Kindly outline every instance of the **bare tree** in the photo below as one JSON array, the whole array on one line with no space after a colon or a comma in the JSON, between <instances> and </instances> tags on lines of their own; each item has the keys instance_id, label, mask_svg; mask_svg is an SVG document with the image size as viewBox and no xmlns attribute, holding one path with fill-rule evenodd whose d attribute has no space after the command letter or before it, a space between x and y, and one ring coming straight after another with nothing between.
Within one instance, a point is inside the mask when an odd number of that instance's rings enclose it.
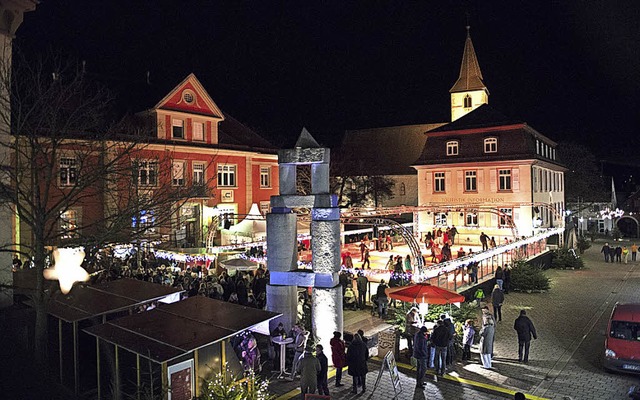
<instances>
[{"instance_id":1,"label":"bare tree","mask_svg":"<svg viewBox=\"0 0 640 400\"><path fill-rule=\"evenodd\" d=\"M12 67L0 65L0 163L3 167L0 188L1 204L15 214L20 234L13 243L1 243L0 251L17 251L32 258L35 271L35 283L29 295L35 307L35 342L34 355L38 371L47 376L47 303L57 286L43 279L48 246L81 244L87 248L101 248L105 243L140 239L168 225L181 205L191 197L202 196L208 185L197 187L176 184L171 181L173 164L170 151L160 151L164 145L154 141L153 126L145 121L132 122L131 118L116 119L111 112L113 98L107 90L87 77L80 66L54 57L34 62L16 53Z\"/></svg>"}]
</instances>

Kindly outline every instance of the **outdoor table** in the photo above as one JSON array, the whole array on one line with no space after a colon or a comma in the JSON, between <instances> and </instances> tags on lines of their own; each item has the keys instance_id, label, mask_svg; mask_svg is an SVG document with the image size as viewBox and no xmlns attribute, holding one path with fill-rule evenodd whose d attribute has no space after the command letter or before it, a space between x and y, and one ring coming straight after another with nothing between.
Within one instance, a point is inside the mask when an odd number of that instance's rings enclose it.
<instances>
[{"instance_id":1,"label":"outdoor table","mask_svg":"<svg viewBox=\"0 0 640 400\"><path fill-rule=\"evenodd\" d=\"M292 343L293 343L294 339L292 337L286 338L279 336L275 336L277 337L272 337L272 342L280 345L280 372L276 379L283 379L286 372L286 345Z\"/></svg>"}]
</instances>

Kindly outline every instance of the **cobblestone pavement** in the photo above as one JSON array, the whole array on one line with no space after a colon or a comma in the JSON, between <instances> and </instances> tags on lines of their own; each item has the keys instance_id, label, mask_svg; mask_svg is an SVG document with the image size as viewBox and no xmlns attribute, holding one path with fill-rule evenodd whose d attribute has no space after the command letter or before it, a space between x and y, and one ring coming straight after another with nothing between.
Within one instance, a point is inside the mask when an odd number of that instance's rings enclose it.
<instances>
[{"instance_id":1,"label":"cobblestone pavement","mask_svg":"<svg viewBox=\"0 0 640 400\"><path fill-rule=\"evenodd\" d=\"M549 270L548 275L551 279L551 289L545 293L507 293L503 309L503 321L498 323L494 348L495 356L492 370L483 370L477 361L466 364L458 363L450 374L473 382L470 386L442 379L438 382L430 381L424 392L414 392L415 385L414 372L408 376L401 370L403 392L399 399L488 399L511 398L500 393L487 391L480 385L491 385L503 388L522 391L529 395L552 399L625 399L629 386L640 383L640 376L605 372L602 367L602 358L604 351L604 333L613 305L617 302L640 302L640 263L604 263L599 251L605 241L599 240L582 256L587 267L582 270ZM517 361L517 338L512 324L521 309L526 309L538 332L538 339L532 341L529 364L522 364ZM368 375L368 392L363 395L350 395L350 386L344 386L339 393L331 386L332 398L343 399L357 398L376 399L393 399L393 389L386 374L381 384L373 393L373 384L378 374L379 364L373 364ZM285 394L284 387L279 387L276 394ZM343 382L348 385L352 382L348 376Z\"/></svg>"}]
</instances>

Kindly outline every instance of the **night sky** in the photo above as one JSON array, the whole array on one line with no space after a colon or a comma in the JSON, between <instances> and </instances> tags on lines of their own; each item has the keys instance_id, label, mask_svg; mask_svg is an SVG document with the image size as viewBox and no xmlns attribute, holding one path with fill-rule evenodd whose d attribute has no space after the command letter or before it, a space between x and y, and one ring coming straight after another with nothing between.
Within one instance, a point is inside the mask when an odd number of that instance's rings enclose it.
<instances>
[{"instance_id":1,"label":"night sky","mask_svg":"<svg viewBox=\"0 0 640 400\"><path fill-rule=\"evenodd\" d=\"M449 121L449 90L457 78L465 39L465 26L469 20L474 45L490 96L490 104L508 116L522 120L556 141L571 140L585 142L600 157L613 157L640 144L636 134L640 115L640 4L637 0L609 1L520 1L516 2L458 1L252 1L120 0L98 1L76 0L42 0L36 11L28 14L17 34L17 44L32 56L46 49L86 61L87 71L100 77L118 92L120 105L134 112L152 106L189 73L194 71L217 104L224 110L270 139L291 145L304 125L322 144L336 145L345 129ZM151 87L144 91L146 71L150 71Z\"/></svg>"}]
</instances>

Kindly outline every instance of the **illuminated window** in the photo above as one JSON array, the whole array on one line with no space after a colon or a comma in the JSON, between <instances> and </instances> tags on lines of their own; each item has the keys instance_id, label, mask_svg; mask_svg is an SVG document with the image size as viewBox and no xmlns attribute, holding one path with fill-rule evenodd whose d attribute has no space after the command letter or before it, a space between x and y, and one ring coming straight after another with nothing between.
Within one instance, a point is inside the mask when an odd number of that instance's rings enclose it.
<instances>
[{"instance_id":1,"label":"illuminated window","mask_svg":"<svg viewBox=\"0 0 640 400\"><path fill-rule=\"evenodd\" d=\"M143 160L141 161L137 161L135 165L136 175L136 181L137 185L142 186L155 186L157 183L158 165L157 161Z\"/></svg>"},{"instance_id":2,"label":"illuminated window","mask_svg":"<svg viewBox=\"0 0 640 400\"><path fill-rule=\"evenodd\" d=\"M205 164L202 162L194 162L192 168L193 166L193 185L198 186L203 186L205 181Z\"/></svg>"},{"instance_id":3,"label":"illuminated window","mask_svg":"<svg viewBox=\"0 0 640 400\"><path fill-rule=\"evenodd\" d=\"M458 142L457 140L453 140L449 142L447 142L447 155L450 156L457 156L458 154Z\"/></svg>"},{"instance_id":4,"label":"illuminated window","mask_svg":"<svg viewBox=\"0 0 640 400\"><path fill-rule=\"evenodd\" d=\"M511 184L511 170L509 169L505 169L503 170L499 170L498 172L499 178L499 190L502 191L508 191L512 189Z\"/></svg>"},{"instance_id":5,"label":"illuminated window","mask_svg":"<svg viewBox=\"0 0 640 400\"><path fill-rule=\"evenodd\" d=\"M173 119L172 122L172 138L184 139L184 121L179 119Z\"/></svg>"},{"instance_id":6,"label":"illuminated window","mask_svg":"<svg viewBox=\"0 0 640 400\"><path fill-rule=\"evenodd\" d=\"M541 154L540 147L540 142L537 138L536 140L536 154Z\"/></svg>"},{"instance_id":7,"label":"illuminated window","mask_svg":"<svg viewBox=\"0 0 640 400\"><path fill-rule=\"evenodd\" d=\"M71 158L64 157L60 159L59 170L59 178L60 186L71 186L75 185L77 177L77 173L76 158Z\"/></svg>"},{"instance_id":8,"label":"illuminated window","mask_svg":"<svg viewBox=\"0 0 640 400\"><path fill-rule=\"evenodd\" d=\"M477 213L467 213L466 215L465 222L466 226L477 226L478 224L478 218Z\"/></svg>"},{"instance_id":9,"label":"illuminated window","mask_svg":"<svg viewBox=\"0 0 640 400\"><path fill-rule=\"evenodd\" d=\"M465 191L468 192L473 192L477 191L477 173L474 169L474 171L465 171Z\"/></svg>"},{"instance_id":10,"label":"illuminated window","mask_svg":"<svg viewBox=\"0 0 640 400\"><path fill-rule=\"evenodd\" d=\"M472 106L472 100L471 98L468 94L464 97L463 102L463 107L466 108L471 108Z\"/></svg>"},{"instance_id":11,"label":"illuminated window","mask_svg":"<svg viewBox=\"0 0 640 400\"><path fill-rule=\"evenodd\" d=\"M446 152L447 156L459 155L458 154L458 149L459 145L458 141L450 141L446 143Z\"/></svg>"},{"instance_id":12,"label":"illuminated window","mask_svg":"<svg viewBox=\"0 0 640 400\"><path fill-rule=\"evenodd\" d=\"M218 187L236 187L236 165L220 164L222 165L218 165L217 169Z\"/></svg>"},{"instance_id":13,"label":"illuminated window","mask_svg":"<svg viewBox=\"0 0 640 400\"><path fill-rule=\"evenodd\" d=\"M68 210L60 214L60 239L67 239L76 238L79 236L77 231L78 223L78 212L75 210Z\"/></svg>"},{"instance_id":14,"label":"illuminated window","mask_svg":"<svg viewBox=\"0 0 640 400\"><path fill-rule=\"evenodd\" d=\"M173 161L172 166L172 185L177 186L185 186L185 161Z\"/></svg>"},{"instance_id":15,"label":"illuminated window","mask_svg":"<svg viewBox=\"0 0 640 400\"><path fill-rule=\"evenodd\" d=\"M193 140L196 141L204 141L204 123L200 122L194 122L193 125Z\"/></svg>"},{"instance_id":16,"label":"illuminated window","mask_svg":"<svg viewBox=\"0 0 640 400\"><path fill-rule=\"evenodd\" d=\"M434 224L437 226L447 226L447 214L445 213L435 213L434 216Z\"/></svg>"},{"instance_id":17,"label":"illuminated window","mask_svg":"<svg viewBox=\"0 0 640 400\"><path fill-rule=\"evenodd\" d=\"M434 173L434 192L445 192L445 173L443 172L438 172Z\"/></svg>"},{"instance_id":18,"label":"illuminated window","mask_svg":"<svg viewBox=\"0 0 640 400\"><path fill-rule=\"evenodd\" d=\"M502 227L508 227L512 226L512 209L510 208L500 208L499 211L500 211L499 218L499 226Z\"/></svg>"},{"instance_id":19,"label":"illuminated window","mask_svg":"<svg viewBox=\"0 0 640 400\"><path fill-rule=\"evenodd\" d=\"M485 138L484 141L484 152L487 153L493 153L497 152L497 138Z\"/></svg>"},{"instance_id":20,"label":"illuminated window","mask_svg":"<svg viewBox=\"0 0 640 400\"><path fill-rule=\"evenodd\" d=\"M271 174L271 168L269 167L260 167L260 187L263 188L270 188L271 186L271 178L270 180Z\"/></svg>"},{"instance_id":21,"label":"illuminated window","mask_svg":"<svg viewBox=\"0 0 640 400\"><path fill-rule=\"evenodd\" d=\"M132 218L132 228L136 229L141 234L152 234L156 232L155 224L156 220L153 210L141 210L138 215Z\"/></svg>"}]
</instances>

